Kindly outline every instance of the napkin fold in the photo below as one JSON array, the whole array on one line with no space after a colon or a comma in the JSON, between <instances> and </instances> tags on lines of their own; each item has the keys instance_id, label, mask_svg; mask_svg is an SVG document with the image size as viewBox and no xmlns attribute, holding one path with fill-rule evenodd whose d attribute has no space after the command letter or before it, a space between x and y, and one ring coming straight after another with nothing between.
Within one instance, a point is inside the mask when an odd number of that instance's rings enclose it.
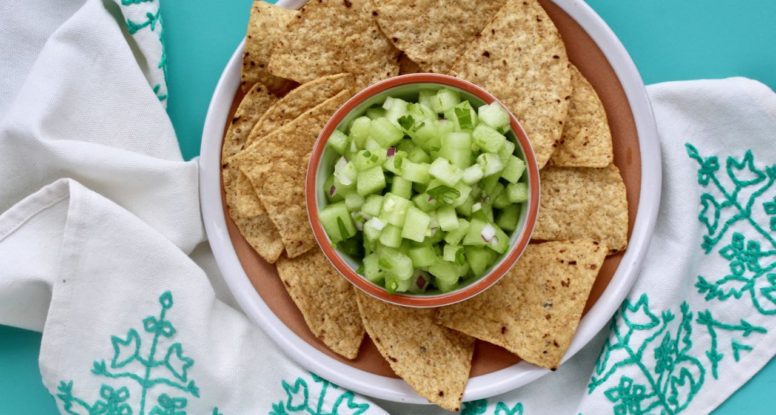
<instances>
[{"instance_id":1,"label":"napkin fold","mask_svg":"<svg viewBox=\"0 0 776 415\"><path fill-rule=\"evenodd\" d=\"M194 249L205 239L199 211L196 161L182 162L173 130L164 108L166 86L163 65L162 24L157 1L85 1L81 6L69 1L70 18L50 12L34 39L47 38L44 46L0 70L2 91L11 91L0 100L0 319L0 323L43 331L40 360L42 380L62 413L179 414L318 414L445 413L433 408L368 400L300 368L282 354L266 335L213 294L221 276L207 273L188 256L194 252L210 264L207 249ZM498 397L464 404L463 414L501 414L706 413L716 407L772 358L776 327L776 148L772 145L776 122L776 95L760 82L736 79L667 83L649 87L659 128L663 161L663 194L658 223L640 278L608 328L559 370L527 386ZM16 45L27 26L5 14L0 17L0 45ZM46 11L36 1L32 10Z\"/></svg>"}]
</instances>

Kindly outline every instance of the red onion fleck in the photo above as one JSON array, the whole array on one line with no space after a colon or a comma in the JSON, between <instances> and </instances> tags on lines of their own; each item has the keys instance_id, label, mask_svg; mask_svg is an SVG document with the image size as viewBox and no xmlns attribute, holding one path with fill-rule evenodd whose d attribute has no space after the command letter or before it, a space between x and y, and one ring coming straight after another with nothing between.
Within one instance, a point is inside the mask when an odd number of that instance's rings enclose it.
<instances>
[{"instance_id":1,"label":"red onion fleck","mask_svg":"<svg viewBox=\"0 0 776 415\"><path fill-rule=\"evenodd\" d=\"M424 275L421 275L417 278L416 283L418 288L420 289L424 289L426 285L427 282L423 276Z\"/></svg>"},{"instance_id":2,"label":"red onion fleck","mask_svg":"<svg viewBox=\"0 0 776 415\"><path fill-rule=\"evenodd\" d=\"M393 157L395 155L396 151L397 150L393 147L389 147L387 150L387 157Z\"/></svg>"},{"instance_id":3,"label":"red onion fleck","mask_svg":"<svg viewBox=\"0 0 776 415\"><path fill-rule=\"evenodd\" d=\"M332 185L330 188L329 193L330 196L334 196L334 195L336 191L336 186Z\"/></svg>"}]
</instances>

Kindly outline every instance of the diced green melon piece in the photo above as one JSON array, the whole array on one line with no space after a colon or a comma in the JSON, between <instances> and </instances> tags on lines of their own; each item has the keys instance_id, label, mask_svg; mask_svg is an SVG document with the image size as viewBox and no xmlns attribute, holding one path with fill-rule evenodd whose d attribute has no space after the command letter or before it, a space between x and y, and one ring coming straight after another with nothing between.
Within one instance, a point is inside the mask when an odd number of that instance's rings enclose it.
<instances>
[{"instance_id":1,"label":"diced green melon piece","mask_svg":"<svg viewBox=\"0 0 776 415\"><path fill-rule=\"evenodd\" d=\"M459 225L457 215L453 206L449 205L441 207L437 211L437 220L441 229L446 232L448 232L457 229Z\"/></svg>"},{"instance_id":2,"label":"diced green melon piece","mask_svg":"<svg viewBox=\"0 0 776 415\"><path fill-rule=\"evenodd\" d=\"M496 235L489 244L486 244L487 247L491 249L500 254L505 253L509 247L509 237L499 226L495 226Z\"/></svg>"},{"instance_id":3,"label":"diced green melon piece","mask_svg":"<svg viewBox=\"0 0 776 415\"><path fill-rule=\"evenodd\" d=\"M408 255L412 260L414 267L419 268L424 268L429 266L435 263L437 259L436 253L432 245L423 245L418 247L412 248L408 250Z\"/></svg>"},{"instance_id":4,"label":"diced green melon piece","mask_svg":"<svg viewBox=\"0 0 776 415\"><path fill-rule=\"evenodd\" d=\"M372 242L377 241L380 237L383 231L386 226L385 222L376 217L373 217L364 223L363 228L364 236L364 240Z\"/></svg>"},{"instance_id":5,"label":"diced green melon piece","mask_svg":"<svg viewBox=\"0 0 776 415\"><path fill-rule=\"evenodd\" d=\"M401 168L401 177L406 180L416 183L427 184L430 182L431 178L429 171L430 165L426 163L418 163L408 160L403 160Z\"/></svg>"},{"instance_id":6,"label":"diced green melon piece","mask_svg":"<svg viewBox=\"0 0 776 415\"><path fill-rule=\"evenodd\" d=\"M385 176L381 167L382 166L376 166L358 173L356 181L358 194L363 196L380 191L386 186Z\"/></svg>"},{"instance_id":7,"label":"diced green melon piece","mask_svg":"<svg viewBox=\"0 0 776 415\"><path fill-rule=\"evenodd\" d=\"M516 156L512 155L508 159L501 173L501 177L510 183L516 183L520 178L523 174L526 168L525 162Z\"/></svg>"},{"instance_id":8,"label":"diced green melon piece","mask_svg":"<svg viewBox=\"0 0 776 415\"><path fill-rule=\"evenodd\" d=\"M392 123L397 126L401 126L398 121L403 116L407 115L408 102L398 98L388 97L383 104L383 108L386 109L386 118Z\"/></svg>"},{"instance_id":9,"label":"diced green melon piece","mask_svg":"<svg viewBox=\"0 0 776 415\"><path fill-rule=\"evenodd\" d=\"M471 133L463 131L459 132L451 132L445 135L442 140L443 147L451 148L456 149L471 149L472 139Z\"/></svg>"},{"instance_id":10,"label":"diced green melon piece","mask_svg":"<svg viewBox=\"0 0 776 415\"><path fill-rule=\"evenodd\" d=\"M464 237L467 233L470 226L470 222L462 218L458 218L458 225L455 229L451 231L446 234L444 239L446 243L454 245L458 245L462 241Z\"/></svg>"},{"instance_id":11,"label":"diced green melon piece","mask_svg":"<svg viewBox=\"0 0 776 415\"><path fill-rule=\"evenodd\" d=\"M407 108L408 114L412 116L416 120L416 124L420 122L424 122L427 120L437 119L438 115L429 107L421 103L410 103Z\"/></svg>"},{"instance_id":12,"label":"diced green melon piece","mask_svg":"<svg viewBox=\"0 0 776 415\"><path fill-rule=\"evenodd\" d=\"M454 122L457 129L463 131L471 131L477 124L477 113L472 107L469 101L462 101L451 110L447 112L452 116L446 117Z\"/></svg>"},{"instance_id":13,"label":"diced green melon piece","mask_svg":"<svg viewBox=\"0 0 776 415\"><path fill-rule=\"evenodd\" d=\"M365 116L361 116L353 120L351 124L349 132L351 138L356 144L360 149L365 147L367 139L369 135L371 122L370 118Z\"/></svg>"},{"instance_id":14,"label":"diced green melon piece","mask_svg":"<svg viewBox=\"0 0 776 415\"><path fill-rule=\"evenodd\" d=\"M472 218L470 225L462 243L463 245L474 246L485 246L487 243L482 234L483 230L487 226L491 226L495 235L495 227L486 222L476 218Z\"/></svg>"},{"instance_id":15,"label":"diced green melon piece","mask_svg":"<svg viewBox=\"0 0 776 415\"><path fill-rule=\"evenodd\" d=\"M487 195L492 194L494 189L499 183L500 176L494 175L490 175L492 176L485 177L479 182L482 192Z\"/></svg>"},{"instance_id":16,"label":"diced green melon piece","mask_svg":"<svg viewBox=\"0 0 776 415\"><path fill-rule=\"evenodd\" d=\"M448 186L454 186L461 179L463 174L461 169L453 165L447 160L441 157L434 160L430 166L429 171L430 175Z\"/></svg>"},{"instance_id":17,"label":"diced green melon piece","mask_svg":"<svg viewBox=\"0 0 776 415\"><path fill-rule=\"evenodd\" d=\"M401 237L407 239L418 242L422 242L425 238L427 229L428 230L431 218L428 214L413 206L410 206L407 210L406 216L402 230Z\"/></svg>"},{"instance_id":18,"label":"diced green melon piece","mask_svg":"<svg viewBox=\"0 0 776 415\"><path fill-rule=\"evenodd\" d=\"M508 161L509 157L513 155L516 146L515 143L510 140L507 140L499 151L498 153L500 158L501 158L502 162L506 163Z\"/></svg>"},{"instance_id":19,"label":"diced green melon piece","mask_svg":"<svg viewBox=\"0 0 776 415\"><path fill-rule=\"evenodd\" d=\"M403 136L403 132L386 118L379 118L377 119L373 119L370 126L370 133L369 137L375 140L378 144L384 148L387 148L393 146L401 140Z\"/></svg>"},{"instance_id":20,"label":"diced green melon piece","mask_svg":"<svg viewBox=\"0 0 776 415\"><path fill-rule=\"evenodd\" d=\"M436 91L432 90L422 90L419 92L418 103L433 111L434 111L434 107L433 102L436 98Z\"/></svg>"},{"instance_id":21,"label":"diced green melon piece","mask_svg":"<svg viewBox=\"0 0 776 415\"><path fill-rule=\"evenodd\" d=\"M413 197L412 200L416 207L423 211L427 213L435 210L439 205L438 201L434 199L429 195L425 193L421 193Z\"/></svg>"},{"instance_id":22,"label":"diced green melon piece","mask_svg":"<svg viewBox=\"0 0 776 415\"><path fill-rule=\"evenodd\" d=\"M386 110L380 107L371 107L365 111L366 116L372 120L383 118L384 118L386 114Z\"/></svg>"},{"instance_id":23,"label":"diced green melon piece","mask_svg":"<svg viewBox=\"0 0 776 415\"><path fill-rule=\"evenodd\" d=\"M335 129L330 136L327 142L327 146L331 148L339 154L344 155L348 149L350 142L350 138L346 134L339 130Z\"/></svg>"},{"instance_id":24,"label":"diced green melon piece","mask_svg":"<svg viewBox=\"0 0 776 415\"><path fill-rule=\"evenodd\" d=\"M357 193L352 192L345 195L345 204L349 211L356 211L361 208L365 201L364 197Z\"/></svg>"},{"instance_id":25,"label":"diced green melon piece","mask_svg":"<svg viewBox=\"0 0 776 415\"><path fill-rule=\"evenodd\" d=\"M486 201L491 201L491 202L501 194L504 192L505 187L502 183L498 182L489 190L489 191L484 193L487 197Z\"/></svg>"},{"instance_id":26,"label":"diced green melon piece","mask_svg":"<svg viewBox=\"0 0 776 415\"><path fill-rule=\"evenodd\" d=\"M379 243L387 247L397 248L401 246L401 228L395 225L387 224L381 233L379 239Z\"/></svg>"},{"instance_id":27,"label":"diced green melon piece","mask_svg":"<svg viewBox=\"0 0 776 415\"><path fill-rule=\"evenodd\" d=\"M528 200L529 193L527 184L523 182L516 183L511 183L507 185L506 190L510 202L515 203L519 203L524 202Z\"/></svg>"},{"instance_id":28,"label":"diced green melon piece","mask_svg":"<svg viewBox=\"0 0 776 415\"><path fill-rule=\"evenodd\" d=\"M379 265L379 255L376 253L372 253L364 257L363 262L363 275L370 281L374 283L380 282L383 278L383 272Z\"/></svg>"},{"instance_id":29,"label":"diced green melon piece","mask_svg":"<svg viewBox=\"0 0 776 415\"><path fill-rule=\"evenodd\" d=\"M481 153L477 158L477 163L479 164L483 171L484 176L486 177L500 173L503 169L504 165L500 158L498 154L490 153Z\"/></svg>"},{"instance_id":30,"label":"diced green melon piece","mask_svg":"<svg viewBox=\"0 0 776 415\"><path fill-rule=\"evenodd\" d=\"M414 150L416 146L411 140L407 139L402 139L395 147L397 151L401 151L406 153L408 154L413 150Z\"/></svg>"},{"instance_id":31,"label":"diced green melon piece","mask_svg":"<svg viewBox=\"0 0 776 415\"><path fill-rule=\"evenodd\" d=\"M511 202L506 191L501 191L493 200L493 207L497 208L498 209L502 209L510 205L512 203Z\"/></svg>"},{"instance_id":32,"label":"diced green melon piece","mask_svg":"<svg viewBox=\"0 0 776 415\"><path fill-rule=\"evenodd\" d=\"M448 292L453 290L458 287L458 279L450 280L445 280L438 277L434 279L434 285L442 292Z\"/></svg>"},{"instance_id":33,"label":"diced green melon piece","mask_svg":"<svg viewBox=\"0 0 776 415\"><path fill-rule=\"evenodd\" d=\"M509 116L506 110L501 105L496 102L487 105L483 105L478 108L479 121L495 129L501 129L507 127L509 124Z\"/></svg>"},{"instance_id":34,"label":"diced green melon piece","mask_svg":"<svg viewBox=\"0 0 776 415\"><path fill-rule=\"evenodd\" d=\"M390 224L400 227L404 225L407 212L412 203L408 200L392 193L388 193L384 196L380 218Z\"/></svg>"},{"instance_id":35,"label":"diced green melon piece","mask_svg":"<svg viewBox=\"0 0 776 415\"><path fill-rule=\"evenodd\" d=\"M459 214L467 217L471 215L473 206L475 204L475 200L471 193L468 198L460 205L456 206L456 210Z\"/></svg>"},{"instance_id":36,"label":"diced green melon piece","mask_svg":"<svg viewBox=\"0 0 776 415\"><path fill-rule=\"evenodd\" d=\"M403 178L399 176L395 176L392 183L391 188L391 193L395 194L402 197L409 200L412 196L412 182Z\"/></svg>"},{"instance_id":37,"label":"diced green melon piece","mask_svg":"<svg viewBox=\"0 0 776 415\"><path fill-rule=\"evenodd\" d=\"M337 243L343 240L350 238L356 234L356 229L349 212L344 202L330 204L319 211L319 219L329 237L333 243Z\"/></svg>"},{"instance_id":38,"label":"diced green melon piece","mask_svg":"<svg viewBox=\"0 0 776 415\"><path fill-rule=\"evenodd\" d=\"M344 201L344 193L342 188L337 188L334 182L334 176L330 175L324 183L324 188L327 201L331 202L335 202Z\"/></svg>"},{"instance_id":39,"label":"diced green melon piece","mask_svg":"<svg viewBox=\"0 0 776 415\"><path fill-rule=\"evenodd\" d=\"M479 277L491 266L496 256L492 250L483 247L469 246L464 247L464 253L466 260L475 276Z\"/></svg>"},{"instance_id":40,"label":"diced green melon piece","mask_svg":"<svg viewBox=\"0 0 776 415\"><path fill-rule=\"evenodd\" d=\"M409 256L408 256L397 249L393 249L389 247L381 247L379 251L379 264L383 272L387 273L399 279L404 280L411 278L414 270L412 261Z\"/></svg>"},{"instance_id":41,"label":"diced green melon piece","mask_svg":"<svg viewBox=\"0 0 776 415\"><path fill-rule=\"evenodd\" d=\"M365 200L365 201L361 208L362 212L370 216L378 216L381 210L383 201L383 196L379 195L369 195Z\"/></svg>"},{"instance_id":42,"label":"diced green melon piece","mask_svg":"<svg viewBox=\"0 0 776 415\"><path fill-rule=\"evenodd\" d=\"M457 282L459 277L459 270L455 264L441 259L438 259L436 262L428 267L428 272L438 278L436 279L442 280L446 282L453 281Z\"/></svg>"},{"instance_id":43,"label":"diced green melon piece","mask_svg":"<svg viewBox=\"0 0 776 415\"><path fill-rule=\"evenodd\" d=\"M470 185L476 183L484 177L484 172L479 164L475 164L468 167L463 170L462 181L465 183Z\"/></svg>"},{"instance_id":44,"label":"diced green melon piece","mask_svg":"<svg viewBox=\"0 0 776 415\"><path fill-rule=\"evenodd\" d=\"M476 127L472 133L472 136L476 145L485 152L492 153L498 153L506 141L506 137L493 128L490 127L484 124L481 124Z\"/></svg>"},{"instance_id":45,"label":"diced green melon piece","mask_svg":"<svg viewBox=\"0 0 776 415\"><path fill-rule=\"evenodd\" d=\"M383 169L397 175L401 173L402 166L407 157L407 153L402 151L396 151L394 155L390 157L387 157L386 161L382 165Z\"/></svg>"},{"instance_id":46,"label":"diced green melon piece","mask_svg":"<svg viewBox=\"0 0 776 415\"><path fill-rule=\"evenodd\" d=\"M338 161L336 162L333 175L335 179L341 184L347 186L351 186L355 183L358 172L353 163L349 161L344 157L340 157Z\"/></svg>"},{"instance_id":47,"label":"diced green melon piece","mask_svg":"<svg viewBox=\"0 0 776 415\"><path fill-rule=\"evenodd\" d=\"M367 150L362 150L357 152L353 157L352 162L355 166L356 170L361 171L369 169L375 166L379 166L384 162L386 158L385 154L385 150L381 149L374 152Z\"/></svg>"},{"instance_id":48,"label":"diced green melon piece","mask_svg":"<svg viewBox=\"0 0 776 415\"><path fill-rule=\"evenodd\" d=\"M408 154L408 160L417 163L428 163L431 161L431 157L420 147L416 145Z\"/></svg>"},{"instance_id":49,"label":"diced green melon piece","mask_svg":"<svg viewBox=\"0 0 776 415\"><path fill-rule=\"evenodd\" d=\"M480 203L480 207L477 211L472 213L471 218L473 219L475 218L489 223L494 221L494 219L492 207L492 203L488 202Z\"/></svg>"},{"instance_id":50,"label":"diced green melon piece","mask_svg":"<svg viewBox=\"0 0 776 415\"><path fill-rule=\"evenodd\" d=\"M460 95L457 91L447 88L443 88L438 90L432 102L432 110L438 113L443 113L455 107L461 100Z\"/></svg>"},{"instance_id":51,"label":"diced green melon piece","mask_svg":"<svg viewBox=\"0 0 776 415\"><path fill-rule=\"evenodd\" d=\"M454 187L459 193L459 195L455 201L452 204L453 207L457 207L465 203L468 199L471 192L472 187L462 182L458 182Z\"/></svg>"},{"instance_id":52,"label":"diced green melon piece","mask_svg":"<svg viewBox=\"0 0 776 415\"><path fill-rule=\"evenodd\" d=\"M452 262L460 265L461 264L465 263L465 259L464 254L463 247L459 245L446 244L443 249L443 260L448 262Z\"/></svg>"},{"instance_id":53,"label":"diced green melon piece","mask_svg":"<svg viewBox=\"0 0 776 415\"><path fill-rule=\"evenodd\" d=\"M367 138L364 148L365 149L377 154L386 152L386 148L383 147L379 144L373 139L371 138Z\"/></svg>"},{"instance_id":54,"label":"diced green melon piece","mask_svg":"<svg viewBox=\"0 0 776 415\"><path fill-rule=\"evenodd\" d=\"M521 211L521 206L517 204L511 204L500 210L500 212L496 216L496 224L500 227L507 232L511 232L515 230L517 226L519 219Z\"/></svg>"}]
</instances>

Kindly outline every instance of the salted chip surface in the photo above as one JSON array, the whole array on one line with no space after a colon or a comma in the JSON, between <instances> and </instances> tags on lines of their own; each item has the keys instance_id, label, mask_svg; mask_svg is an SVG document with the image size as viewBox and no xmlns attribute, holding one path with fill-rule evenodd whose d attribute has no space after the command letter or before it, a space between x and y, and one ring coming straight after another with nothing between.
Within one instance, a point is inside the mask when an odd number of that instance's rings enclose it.
<instances>
[{"instance_id":1,"label":"salted chip surface","mask_svg":"<svg viewBox=\"0 0 776 415\"><path fill-rule=\"evenodd\" d=\"M602 242L612 253L626 249L628 238L628 208L625 185L617 167L613 164L603 168L547 167L540 172L541 188L539 214L532 238L536 240L562 240L584 238L589 238Z\"/></svg>"},{"instance_id":2,"label":"salted chip surface","mask_svg":"<svg viewBox=\"0 0 776 415\"><path fill-rule=\"evenodd\" d=\"M375 0L376 20L381 30L397 49L402 51L425 72L447 73L458 58L492 19L506 0L490 0L486 1L468 0L449 0L429 1L407 0Z\"/></svg>"},{"instance_id":3,"label":"salted chip surface","mask_svg":"<svg viewBox=\"0 0 776 415\"><path fill-rule=\"evenodd\" d=\"M288 25L286 31L273 48L268 70L274 75L304 83L323 76L345 72L354 74L359 88L382 79L397 75L399 70L398 63L399 52L382 33L372 18L370 0L319 0L308 2Z\"/></svg>"},{"instance_id":4,"label":"salted chip surface","mask_svg":"<svg viewBox=\"0 0 776 415\"><path fill-rule=\"evenodd\" d=\"M309 223L305 203L304 184L309 154L318 135L327 121L341 104L351 96L351 90L343 90L338 94L304 113L292 121L252 144L234 158L249 179L278 231L288 256L293 258L305 253L316 245Z\"/></svg>"},{"instance_id":5,"label":"salted chip surface","mask_svg":"<svg viewBox=\"0 0 776 415\"><path fill-rule=\"evenodd\" d=\"M234 162L233 158L244 146L249 133L263 113L277 100L263 84L257 83L248 92L240 103L232 119L224 139L222 150L222 180L228 212L240 232L252 248L268 262L273 263L282 254L283 244L276 229L259 200L253 188Z\"/></svg>"},{"instance_id":6,"label":"salted chip surface","mask_svg":"<svg viewBox=\"0 0 776 415\"><path fill-rule=\"evenodd\" d=\"M278 274L290 296L301 312L310 331L333 351L349 359L354 359L357 355L364 333L364 328L360 318L354 289L350 283L340 276L327 260L321 250L317 248L304 255L291 259L282 256L277 263Z\"/></svg>"},{"instance_id":7,"label":"salted chip surface","mask_svg":"<svg viewBox=\"0 0 776 415\"><path fill-rule=\"evenodd\" d=\"M364 327L383 357L387 360L393 371L415 390L419 394L431 402L451 411L459 411L462 396L469 376L474 346L474 339L468 336L441 326L434 322L435 309L412 309L389 304L357 292L358 305Z\"/></svg>"},{"instance_id":8,"label":"salted chip surface","mask_svg":"<svg viewBox=\"0 0 776 415\"><path fill-rule=\"evenodd\" d=\"M503 347L526 361L547 368L556 369L570 344L579 322L590 291L606 255L606 250L603 245L592 240L575 240L530 244L513 269L495 286L468 301L440 309L437 318L441 324L487 342Z\"/></svg>"},{"instance_id":9,"label":"salted chip surface","mask_svg":"<svg viewBox=\"0 0 776 415\"><path fill-rule=\"evenodd\" d=\"M559 146L551 157L551 164L564 167L605 167L613 162L613 152L612 137L604 106L594 88L576 67L572 65L571 77L573 90L571 95L570 104L567 117Z\"/></svg>"},{"instance_id":10,"label":"salted chip surface","mask_svg":"<svg viewBox=\"0 0 776 415\"><path fill-rule=\"evenodd\" d=\"M533 147L540 168L546 164L560 140L572 90L570 69L565 47L557 29L545 11L536 0L508 0L473 44L466 50L452 69L453 75L470 81L488 90L501 100L505 105L521 122Z\"/></svg>"},{"instance_id":11,"label":"salted chip surface","mask_svg":"<svg viewBox=\"0 0 776 415\"><path fill-rule=\"evenodd\" d=\"M268 68L271 51L277 40L282 34L289 21L296 15L296 11L276 6L261 0L254 0L251 10L246 36L241 75L241 87L244 92L257 82L262 82L272 93L281 94L293 87L294 83L288 80L270 74Z\"/></svg>"},{"instance_id":12,"label":"salted chip surface","mask_svg":"<svg viewBox=\"0 0 776 415\"><path fill-rule=\"evenodd\" d=\"M248 137L247 142L249 144L290 122L305 112L341 91L350 88L354 82L353 76L349 74L336 74L322 77L301 85L290 92L273 105L261 116Z\"/></svg>"}]
</instances>

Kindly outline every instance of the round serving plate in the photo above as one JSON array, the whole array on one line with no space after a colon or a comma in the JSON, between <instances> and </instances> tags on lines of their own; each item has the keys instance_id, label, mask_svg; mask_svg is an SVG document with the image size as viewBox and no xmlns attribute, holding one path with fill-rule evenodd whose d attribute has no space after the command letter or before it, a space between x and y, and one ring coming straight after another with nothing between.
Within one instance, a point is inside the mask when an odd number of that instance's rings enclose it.
<instances>
[{"instance_id":1,"label":"round serving plate","mask_svg":"<svg viewBox=\"0 0 776 415\"><path fill-rule=\"evenodd\" d=\"M611 30L587 4L580 0L540 0L558 28L565 42L569 57L595 88L605 106L614 141L614 162L619 167L626 185L629 208L629 245L626 252L607 258L589 297L582 320L564 360L568 359L588 343L608 322L635 282L653 230L660 200L661 166L658 138L648 97L640 75L627 52ZM305 368L343 387L364 395L404 403L428 403L394 374L367 336L357 359L349 361L331 352L308 330L301 315L285 291L273 265L264 262L247 244L226 213L221 182L221 145L227 122L243 95L239 91L242 43L234 53L223 72L210 103L203 131L200 164L200 196L206 232L219 267L232 293L247 316L262 328L290 358ZM477 341L471 375L464 394L464 400L487 398L520 387L537 379L550 371L521 361L515 356L498 347ZM279 0L276 5L292 8L301 6L305 1Z\"/></svg>"}]
</instances>

